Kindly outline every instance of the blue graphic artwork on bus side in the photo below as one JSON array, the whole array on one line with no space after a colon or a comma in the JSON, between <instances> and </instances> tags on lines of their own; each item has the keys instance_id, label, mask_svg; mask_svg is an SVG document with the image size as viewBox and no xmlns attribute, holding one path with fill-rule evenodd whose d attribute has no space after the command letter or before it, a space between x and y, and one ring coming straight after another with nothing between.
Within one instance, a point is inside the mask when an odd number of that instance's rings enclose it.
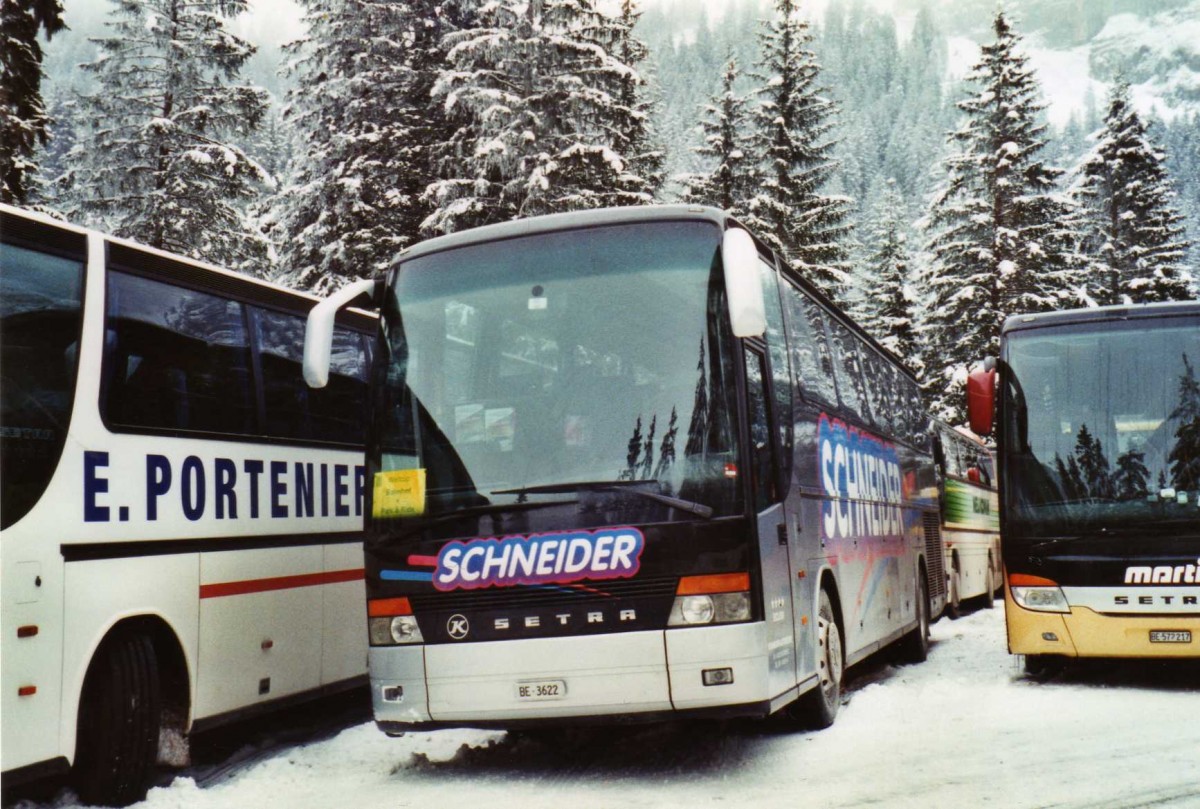
<instances>
[{"instance_id":1,"label":"blue graphic artwork on bus side","mask_svg":"<svg viewBox=\"0 0 1200 809\"><path fill-rule=\"evenodd\" d=\"M829 539L843 539L849 537L891 537L901 535L904 529L901 508L903 493L903 480L895 446L825 414L820 417L818 429L820 471L825 494L835 499L824 502L821 524L822 535Z\"/></svg>"},{"instance_id":2,"label":"blue graphic artwork on bus side","mask_svg":"<svg viewBox=\"0 0 1200 809\"><path fill-rule=\"evenodd\" d=\"M436 589L443 591L517 585L562 584L586 579L591 580L619 579L634 576L640 567L640 556L644 547L644 536L637 529L624 527L591 531L581 531L475 539L449 542L439 551L433 582Z\"/></svg>"}]
</instances>

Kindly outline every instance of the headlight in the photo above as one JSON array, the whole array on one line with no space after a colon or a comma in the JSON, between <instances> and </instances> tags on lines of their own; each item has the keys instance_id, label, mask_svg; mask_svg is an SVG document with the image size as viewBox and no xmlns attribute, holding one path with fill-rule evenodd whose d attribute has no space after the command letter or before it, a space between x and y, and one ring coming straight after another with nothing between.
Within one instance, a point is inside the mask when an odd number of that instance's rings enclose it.
<instances>
[{"instance_id":1,"label":"headlight","mask_svg":"<svg viewBox=\"0 0 1200 809\"><path fill-rule=\"evenodd\" d=\"M743 622L751 620L751 606L749 590L749 575L744 573L686 577L681 579L668 621L668 626L689 626Z\"/></svg>"},{"instance_id":2,"label":"headlight","mask_svg":"<svg viewBox=\"0 0 1200 809\"><path fill-rule=\"evenodd\" d=\"M1070 609L1064 593L1058 586L1012 586L1011 591L1015 602L1023 608L1034 611L1061 613L1069 613Z\"/></svg>"},{"instance_id":3,"label":"headlight","mask_svg":"<svg viewBox=\"0 0 1200 809\"><path fill-rule=\"evenodd\" d=\"M369 641L371 646L384 646L423 643L423 637L407 597L368 600L368 625Z\"/></svg>"}]
</instances>

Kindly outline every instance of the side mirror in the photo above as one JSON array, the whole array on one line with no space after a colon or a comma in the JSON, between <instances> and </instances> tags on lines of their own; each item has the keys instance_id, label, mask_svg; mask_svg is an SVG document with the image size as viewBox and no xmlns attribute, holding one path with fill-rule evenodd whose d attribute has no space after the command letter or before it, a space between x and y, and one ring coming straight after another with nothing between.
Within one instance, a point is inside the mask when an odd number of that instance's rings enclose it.
<instances>
[{"instance_id":1,"label":"side mirror","mask_svg":"<svg viewBox=\"0 0 1200 809\"><path fill-rule=\"evenodd\" d=\"M977 436L986 437L992 434L995 406L996 370L973 371L967 378L967 408L970 428Z\"/></svg>"},{"instance_id":2,"label":"side mirror","mask_svg":"<svg viewBox=\"0 0 1200 809\"><path fill-rule=\"evenodd\" d=\"M729 311L733 334L739 338L763 336L767 327L762 281L757 248L753 239L747 231L733 227L725 232L721 249Z\"/></svg>"},{"instance_id":3,"label":"side mirror","mask_svg":"<svg viewBox=\"0 0 1200 809\"><path fill-rule=\"evenodd\" d=\"M358 281L347 285L317 304L309 313L306 324L303 364L303 375L310 388L323 388L327 384L331 359L333 334L337 312L364 294L374 295L378 281L372 279Z\"/></svg>"}]
</instances>

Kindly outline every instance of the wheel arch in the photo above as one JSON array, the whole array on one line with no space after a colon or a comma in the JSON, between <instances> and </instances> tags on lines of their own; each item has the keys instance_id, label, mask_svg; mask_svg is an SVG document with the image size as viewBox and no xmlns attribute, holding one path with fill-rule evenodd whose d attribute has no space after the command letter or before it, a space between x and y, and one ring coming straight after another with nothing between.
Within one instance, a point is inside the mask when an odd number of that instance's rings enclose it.
<instances>
[{"instance_id":1,"label":"wheel arch","mask_svg":"<svg viewBox=\"0 0 1200 809\"><path fill-rule=\"evenodd\" d=\"M99 633L86 656L87 663L69 693L74 699L73 709L64 711L63 716L64 732L63 751L74 764L76 742L83 702L82 698L83 690L99 659L101 651L111 639L125 632L145 635L151 641L159 671L164 724L184 734L190 729L194 699L194 681L191 667L179 633L167 618L157 613L140 613L116 617L103 632Z\"/></svg>"}]
</instances>

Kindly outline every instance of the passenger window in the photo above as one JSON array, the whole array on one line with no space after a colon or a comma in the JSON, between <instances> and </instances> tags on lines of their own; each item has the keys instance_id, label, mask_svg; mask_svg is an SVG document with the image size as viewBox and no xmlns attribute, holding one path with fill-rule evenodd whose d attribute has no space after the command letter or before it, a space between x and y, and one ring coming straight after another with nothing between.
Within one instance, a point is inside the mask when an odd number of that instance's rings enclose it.
<instances>
[{"instance_id":1,"label":"passenger window","mask_svg":"<svg viewBox=\"0 0 1200 809\"><path fill-rule=\"evenodd\" d=\"M765 358L760 351L747 346L745 353L749 418L750 451L752 462L752 484L754 491L756 512L761 512L777 500L774 470L773 455L767 399L764 387L766 377Z\"/></svg>"},{"instance_id":2,"label":"passenger window","mask_svg":"<svg viewBox=\"0 0 1200 809\"><path fill-rule=\"evenodd\" d=\"M365 443L365 420L362 416L366 406L367 376L367 359L364 336L339 326L334 331L329 380L324 389L309 388L302 378L302 367L305 321L301 316L252 307L262 379L265 416L264 434L276 437L318 440L352 444Z\"/></svg>"},{"instance_id":3,"label":"passenger window","mask_svg":"<svg viewBox=\"0 0 1200 809\"><path fill-rule=\"evenodd\" d=\"M834 338L835 373L842 407L866 423L872 423L871 412L866 396L863 371L858 350L858 340L843 324L834 322L830 325Z\"/></svg>"},{"instance_id":4,"label":"passenger window","mask_svg":"<svg viewBox=\"0 0 1200 809\"><path fill-rule=\"evenodd\" d=\"M83 261L6 243L0 245L0 372L0 427L0 528L5 528L25 516L41 497L56 470L67 435L75 386L81 318ZM48 235L58 247L74 236L57 232Z\"/></svg>"},{"instance_id":5,"label":"passenger window","mask_svg":"<svg viewBox=\"0 0 1200 809\"><path fill-rule=\"evenodd\" d=\"M766 306L767 324L766 338L772 371L776 418L782 456L781 460L785 479L790 479L790 463L792 452L793 421L792 412L792 378L790 373L784 319L780 296L780 283L776 269L766 262L760 260Z\"/></svg>"},{"instance_id":6,"label":"passenger window","mask_svg":"<svg viewBox=\"0 0 1200 809\"><path fill-rule=\"evenodd\" d=\"M792 364L800 389L807 398L817 403L835 407L837 402L832 359L826 331L824 313L818 305L789 284L785 284L789 316Z\"/></svg>"},{"instance_id":7,"label":"passenger window","mask_svg":"<svg viewBox=\"0 0 1200 809\"><path fill-rule=\"evenodd\" d=\"M249 361L250 353L242 306L238 302L119 272L109 273L105 371L105 414L111 423L122 426L239 434L252 432L257 418Z\"/></svg>"}]
</instances>

